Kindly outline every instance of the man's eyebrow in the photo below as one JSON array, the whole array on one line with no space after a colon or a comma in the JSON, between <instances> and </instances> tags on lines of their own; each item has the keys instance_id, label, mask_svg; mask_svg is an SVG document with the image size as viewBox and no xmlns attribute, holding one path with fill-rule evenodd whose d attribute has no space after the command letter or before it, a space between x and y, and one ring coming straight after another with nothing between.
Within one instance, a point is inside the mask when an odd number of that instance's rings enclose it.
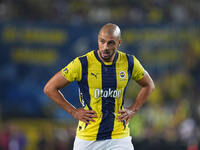
<instances>
[{"instance_id":1,"label":"man's eyebrow","mask_svg":"<svg viewBox=\"0 0 200 150\"><path fill-rule=\"evenodd\" d=\"M106 41L104 40L106 39L101 38L98 39Z\"/></svg>"},{"instance_id":2,"label":"man's eyebrow","mask_svg":"<svg viewBox=\"0 0 200 150\"><path fill-rule=\"evenodd\" d=\"M101 37L98 37L99 40L106 40Z\"/></svg>"},{"instance_id":3,"label":"man's eyebrow","mask_svg":"<svg viewBox=\"0 0 200 150\"><path fill-rule=\"evenodd\" d=\"M109 44L115 44L117 42L115 40L111 40L106 42ZM99 40L104 41L106 41L104 38L100 37L99 36Z\"/></svg>"}]
</instances>

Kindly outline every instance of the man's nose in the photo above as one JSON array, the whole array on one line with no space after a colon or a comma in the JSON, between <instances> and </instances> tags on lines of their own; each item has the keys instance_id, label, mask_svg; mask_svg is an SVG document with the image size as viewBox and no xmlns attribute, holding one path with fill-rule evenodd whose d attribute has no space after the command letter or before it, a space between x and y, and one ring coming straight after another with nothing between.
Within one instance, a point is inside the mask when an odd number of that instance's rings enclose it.
<instances>
[{"instance_id":1,"label":"man's nose","mask_svg":"<svg viewBox=\"0 0 200 150\"><path fill-rule=\"evenodd\" d=\"M109 49L109 46L111 46L107 43L104 44L104 49Z\"/></svg>"}]
</instances>

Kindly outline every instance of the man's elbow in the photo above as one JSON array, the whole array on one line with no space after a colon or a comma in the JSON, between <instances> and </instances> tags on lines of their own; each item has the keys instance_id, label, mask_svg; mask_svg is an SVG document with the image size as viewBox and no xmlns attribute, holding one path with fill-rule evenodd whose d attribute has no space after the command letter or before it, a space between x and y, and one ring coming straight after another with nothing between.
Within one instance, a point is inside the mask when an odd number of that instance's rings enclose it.
<instances>
[{"instance_id":1,"label":"man's elbow","mask_svg":"<svg viewBox=\"0 0 200 150\"><path fill-rule=\"evenodd\" d=\"M152 81L150 85L151 92L153 92L155 88L155 85L153 81Z\"/></svg>"},{"instance_id":2,"label":"man's elbow","mask_svg":"<svg viewBox=\"0 0 200 150\"><path fill-rule=\"evenodd\" d=\"M47 96L51 91L52 87L47 84L46 84L43 89L43 91Z\"/></svg>"}]
</instances>

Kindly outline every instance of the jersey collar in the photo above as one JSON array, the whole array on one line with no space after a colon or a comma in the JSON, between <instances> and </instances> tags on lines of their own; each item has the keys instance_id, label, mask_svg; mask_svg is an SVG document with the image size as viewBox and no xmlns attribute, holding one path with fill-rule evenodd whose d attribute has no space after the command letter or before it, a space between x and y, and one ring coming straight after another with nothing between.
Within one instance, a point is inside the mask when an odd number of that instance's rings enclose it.
<instances>
[{"instance_id":1,"label":"jersey collar","mask_svg":"<svg viewBox=\"0 0 200 150\"><path fill-rule=\"evenodd\" d=\"M99 58L97 50L94 50L94 54L97 60L100 62L104 65L107 65ZM116 51L115 57L112 64L111 65L115 64L116 61L118 57L118 51Z\"/></svg>"}]
</instances>

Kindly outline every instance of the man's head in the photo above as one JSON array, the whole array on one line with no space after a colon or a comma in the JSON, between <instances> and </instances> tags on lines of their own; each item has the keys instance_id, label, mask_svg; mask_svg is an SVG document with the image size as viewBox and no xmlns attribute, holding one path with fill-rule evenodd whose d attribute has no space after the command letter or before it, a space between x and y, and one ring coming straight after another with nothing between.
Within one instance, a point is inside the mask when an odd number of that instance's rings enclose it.
<instances>
[{"instance_id":1,"label":"man's head","mask_svg":"<svg viewBox=\"0 0 200 150\"><path fill-rule=\"evenodd\" d=\"M107 61L107 62L112 61L117 48L120 46L121 40L121 33L120 29L117 25L109 23L105 25L100 29L100 31L98 37L99 54L102 60Z\"/></svg>"}]
</instances>

